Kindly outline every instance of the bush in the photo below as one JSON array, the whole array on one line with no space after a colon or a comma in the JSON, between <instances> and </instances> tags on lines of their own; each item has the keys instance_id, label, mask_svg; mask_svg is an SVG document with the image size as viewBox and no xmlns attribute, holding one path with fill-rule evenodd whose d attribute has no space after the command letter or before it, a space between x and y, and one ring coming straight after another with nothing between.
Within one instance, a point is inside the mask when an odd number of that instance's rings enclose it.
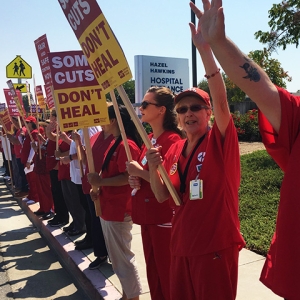
<instances>
[{"instance_id":1,"label":"bush","mask_svg":"<svg viewBox=\"0 0 300 300\"><path fill-rule=\"evenodd\" d=\"M233 113L231 113L237 132L239 141L247 141L252 142L257 141L261 141L261 136L259 132L258 123L258 111L257 109L254 109L250 110L246 113L242 115L238 111Z\"/></svg>"},{"instance_id":2,"label":"bush","mask_svg":"<svg viewBox=\"0 0 300 300\"><path fill-rule=\"evenodd\" d=\"M262 150L241 156L241 164L242 174L241 183L239 191L240 205L239 215L241 226L241 231L246 242L246 247L251 250L265 256L267 254L275 227L280 191L281 184L283 177L283 173L277 165L267 153L265 150Z\"/></svg>"}]
</instances>

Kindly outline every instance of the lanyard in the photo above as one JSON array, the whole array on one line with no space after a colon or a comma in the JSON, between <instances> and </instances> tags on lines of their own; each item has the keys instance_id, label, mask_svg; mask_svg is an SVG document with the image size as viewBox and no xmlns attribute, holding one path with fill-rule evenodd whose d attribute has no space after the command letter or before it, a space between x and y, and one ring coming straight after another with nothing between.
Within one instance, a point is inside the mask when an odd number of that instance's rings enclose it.
<instances>
[{"instance_id":1,"label":"lanyard","mask_svg":"<svg viewBox=\"0 0 300 300\"><path fill-rule=\"evenodd\" d=\"M179 167L178 165L178 172L180 179L180 191L181 193L185 193L186 187L186 179L188 170L192 159L197 149L200 145L204 139L206 135L205 133L198 141L191 154L187 163L183 175ZM187 140L183 148L182 153L184 152L187 146Z\"/></svg>"}]
</instances>

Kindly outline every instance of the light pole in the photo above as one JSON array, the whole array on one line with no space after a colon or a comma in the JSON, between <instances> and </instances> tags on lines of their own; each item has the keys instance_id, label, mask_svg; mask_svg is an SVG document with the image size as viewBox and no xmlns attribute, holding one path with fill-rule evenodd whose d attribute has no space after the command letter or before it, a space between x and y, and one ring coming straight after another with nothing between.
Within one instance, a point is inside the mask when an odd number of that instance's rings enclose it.
<instances>
[{"instance_id":1,"label":"light pole","mask_svg":"<svg viewBox=\"0 0 300 300\"><path fill-rule=\"evenodd\" d=\"M193 41L191 41L192 45L192 75L193 87L197 87L197 70L196 53L196 48L193 43ZM194 25L195 23L195 15L193 11L191 9L191 21ZM195 5L195 0L190 1L193 2Z\"/></svg>"}]
</instances>

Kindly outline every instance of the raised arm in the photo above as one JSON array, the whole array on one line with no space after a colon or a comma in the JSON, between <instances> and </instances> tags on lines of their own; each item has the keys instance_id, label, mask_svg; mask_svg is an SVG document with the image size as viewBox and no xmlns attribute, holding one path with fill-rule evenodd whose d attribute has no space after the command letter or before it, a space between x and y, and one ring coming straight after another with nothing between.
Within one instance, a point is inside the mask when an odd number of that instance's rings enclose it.
<instances>
[{"instance_id":1,"label":"raised arm","mask_svg":"<svg viewBox=\"0 0 300 300\"><path fill-rule=\"evenodd\" d=\"M222 76L213 56L211 49L209 45L204 39L202 35L200 21L197 27L192 23L190 23L191 34L193 42L199 53L201 57L204 66L212 100L213 104L215 120L218 127L223 137L225 136L225 132L230 118L230 111L228 105L226 91ZM201 11L195 6L190 5L198 19L201 19L202 15Z\"/></svg>"},{"instance_id":2,"label":"raised arm","mask_svg":"<svg viewBox=\"0 0 300 300\"><path fill-rule=\"evenodd\" d=\"M241 88L257 105L262 112L267 118L275 130L278 132L280 128L281 114L280 98L276 88L262 68L251 60L226 36L225 31L224 12L223 14L222 0L202 0L204 11L199 13L201 14L199 19L203 37L207 43L209 43L214 54L225 72L233 82ZM195 13L197 12L196 6L192 3L189 4Z\"/></svg>"}]
</instances>

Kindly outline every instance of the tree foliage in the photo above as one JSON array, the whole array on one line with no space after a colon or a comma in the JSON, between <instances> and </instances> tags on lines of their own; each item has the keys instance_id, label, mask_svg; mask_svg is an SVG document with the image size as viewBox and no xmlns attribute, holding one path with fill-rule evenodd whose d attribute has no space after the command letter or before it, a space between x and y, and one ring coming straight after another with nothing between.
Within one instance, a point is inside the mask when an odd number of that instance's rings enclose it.
<instances>
[{"instance_id":1,"label":"tree foliage","mask_svg":"<svg viewBox=\"0 0 300 300\"><path fill-rule=\"evenodd\" d=\"M23 103L25 111L26 112L30 112L30 103L33 103L33 99L32 94L30 94L31 100L29 104L27 93L26 95L23 95L22 98Z\"/></svg>"},{"instance_id":2,"label":"tree foliage","mask_svg":"<svg viewBox=\"0 0 300 300\"><path fill-rule=\"evenodd\" d=\"M256 31L255 36L262 44L268 44L268 51L273 51L277 48L282 47L284 51L289 44L295 44L297 48L299 44L300 34L300 0L285 0L278 4L273 4L272 8L269 11L269 19L270 32Z\"/></svg>"},{"instance_id":3,"label":"tree foliage","mask_svg":"<svg viewBox=\"0 0 300 300\"><path fill-rule=\"evenodd\" d=\"M135 103L135 81L133 80L129 80L123 84L124 89L126 92L131 102L131 103ZM117 90L115 90L116 98L117 102L121 104L123 104L123 102ZM109 92L106 96L106 97L108 101L112 101Z\"/></svg>"},{"instance_id":4,"label":"tree foliage","mask_svg":"<svg viewBox=\"0 0 300 300\"><path fill-rule=\"evenodd\" d=\"M286 88L286 82L284 81L289 81L289 83L292 79L285 70L281 67L281 63L276 59L270 57L271 53L265 47L264 50L261 50L251 51L248 56L260 66L263 68L268 75L271 81L278 86L285 88Z\"/></svg>"},{"instance_id":5,"label":"tree foliage","mask_svg":"<svg viewBox=\"0 0 300 300\"><path fill-rule=\"evenodd\" d=\"M251 51L248 55L248 57L258 64L258 65L262 67L268 75L273 83L281 87L286 88L286 81L291 81L292 79L285 70L281 67L281 63L276 59L270 57L271 53L265 49L263 50L259 50ZM227 93L227 98L229 102L241 102L245 100L246 94L224 73L222 73L223 79L226 87ZM204 90L209 93L208 81L206 79L201 81L198 85L198 87Z\"/></svg>"}]
</instances>

